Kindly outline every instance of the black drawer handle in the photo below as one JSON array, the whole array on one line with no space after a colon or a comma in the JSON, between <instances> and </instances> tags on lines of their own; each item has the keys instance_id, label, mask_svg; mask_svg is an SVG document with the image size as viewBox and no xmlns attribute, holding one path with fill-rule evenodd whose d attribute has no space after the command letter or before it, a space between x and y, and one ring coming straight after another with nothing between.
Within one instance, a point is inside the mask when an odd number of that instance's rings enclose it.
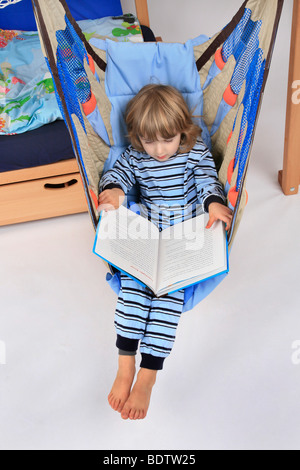
<instances>
[{"instance_id":1,"label":"black drawer handle","mask_svg":"<svg viewBox=\"0 0 300 470\"><path fill-rule=\"evenodd\" d=\"M48 183L44 185L44 188L47 189L60 189L62 188L71 186L77 183L79 181L76 179L72 179L72 180L62 183L58 183L56 184L52 183Z\"/></svg>"}]
</instances>

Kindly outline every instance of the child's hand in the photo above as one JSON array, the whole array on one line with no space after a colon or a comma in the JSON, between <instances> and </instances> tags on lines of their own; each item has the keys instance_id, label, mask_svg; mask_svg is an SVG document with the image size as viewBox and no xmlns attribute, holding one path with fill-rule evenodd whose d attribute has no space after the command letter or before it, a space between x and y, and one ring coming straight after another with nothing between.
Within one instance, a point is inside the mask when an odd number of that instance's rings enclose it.
<instances>
[{"instance_id":1,"label":"child's hand","mask_svg":"<svg viewBox=\"0 0 300 470\"><path fill-rule=\"evenodd\" d=\"M119 208L123 203L125 198L125 194L121 189L117 188L113 188L111 189L107 189L100 193L99 198L99 203L98 210L99 214L102 210L108 211L111 210L115 210Z\"/></svg>"},{"instance_id":2,"label":"child's hand","mask_svg":"<svg viewBox=\"0 0 300 470\"><path fill-rule=\"evenodd\" d=\"M206 227L208 229L218 220L225 222L227 231L230 229L232 221L232 211L226 206L220 203L214 202L209 205L208 211L209 209L209 219L208 223Z\"/></svg>"}]
</instances>

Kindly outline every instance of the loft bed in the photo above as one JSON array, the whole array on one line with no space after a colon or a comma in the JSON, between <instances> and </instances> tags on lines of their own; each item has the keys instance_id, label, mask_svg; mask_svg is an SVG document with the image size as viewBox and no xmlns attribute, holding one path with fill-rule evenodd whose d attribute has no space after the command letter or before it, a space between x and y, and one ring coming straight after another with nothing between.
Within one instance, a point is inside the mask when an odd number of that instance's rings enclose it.
<instances>
[{"instance_id":1,"label":"loft bed","mask_svg":"<svg viewBox=\"0 0 300 470\"><path fill-rule=\"evenodd\" d=\"M31 126L25 133L21 125L15 134L12 127L11 135L0 133L0 226L83 212L87 212L87 204L77 163L74 154L69 134L63 119L55 119L55 114L52 122L42 125L36 124L33 118L30 122ZM3 34L0 38L0 51L10 38L14 31L33 31L37 29L31 4L31 0L22 0L0 9L0 30ZM120 38L127 33L122 25L124 21L120 0L101 1L85 0L89 17L85 17L83 12L72 11L72 0L67 1L75 19L80 21L106 17L116 17L114 23L119 29ZM135 0L136 8L136 15L141 26L140 37L136 34L133 40L155 41L155 37L149 27L147 0ZM9 88L11 81L11 75L5 73L7 61L0 61L0 99L7 90L5 82ZM26 34L16 36L23 48ZM128 19L130 25L127 29L133 28L132 18ZM60 114L55 100L56 110L51 112ZM0 122L0 132L3 125L3 118ZM22 79L13 77L14 81Z\"/></svg>"},{"instance_id":2,"label":"loft bed","mask_svg":"<svg viewBox=\"0 0 300 470\"><path fill-rule=\"evenodd\" d=\"M54 122L20 135L0 135L0 161L7 163L12 167L0 167L0 225L4 225L74 213L83 212L87 210L86 200L80 180L80 176L68 133L63 121ZM296 194L300 183L299 134L295 130L300 126L300 110L297 91L293 85L298 85L300 58L299 34L300 28L300 6L298 0L294 0L294 4L289 77L284 159L283 170L279 172L279 181L285 194ZM0 10L0 28L15 29L11 24L6 23L7 18L15 22L23 18L25 9L31 8L29 0L0 0L0 7L6 3L10 6ZM135 0L137 15L141 25L149 26L147 0ZM121 14L121 6L119 0L112 0L108 2L94 2L98 7L100 3L110 9L117 5L118 11L110 14ZM154 40L151 30L142 27L144 39L150 33L150 40ZM20 155L26 161L27 169L18 163ZM47 154L56 161L45 161ZM67 0L72 10L72 0ZM36 28L32 15L33 25L31 29ZM92 0L86 0L84 4L88 3ZM9 5L15 1L19 3ZM77 19L76 13L72 15Z\"/></svg>"}]
</instances>

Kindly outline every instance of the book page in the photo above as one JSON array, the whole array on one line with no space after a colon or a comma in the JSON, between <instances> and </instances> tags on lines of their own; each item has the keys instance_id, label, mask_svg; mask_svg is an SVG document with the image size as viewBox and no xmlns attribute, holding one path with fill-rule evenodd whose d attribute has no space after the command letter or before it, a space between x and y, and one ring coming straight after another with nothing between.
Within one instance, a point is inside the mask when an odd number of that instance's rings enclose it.
<instances>
[{"instance_id":1,"label":"book page","mask_svg":"<svg viewBox=\"0 0 300 470\"><path fill-rule=\"evenodd\" d=\"M226 239L225 229L222 222L217 222L209 229L205 228L208 221L208 214L204 214L179 224L175 225L164 230L161 234L159 254L159 264L160 274L158 278L158 291L178 282L195 278L208 277L219 269L226 268L227 262Z\"/></svg>"},{"instance_id":2,"label":"book page","mask_svg":"<svg viewBox=\"0 0 300 470\"><path fill-rule=\"evenodd\" d=\"M105 212L101 212L101 219L98 226L94 249L94 253L121 270L136 278L154 290L156 278L159 233L156 226L143 217L121 206L118 210Z\"/></svg>"}]
</instances>

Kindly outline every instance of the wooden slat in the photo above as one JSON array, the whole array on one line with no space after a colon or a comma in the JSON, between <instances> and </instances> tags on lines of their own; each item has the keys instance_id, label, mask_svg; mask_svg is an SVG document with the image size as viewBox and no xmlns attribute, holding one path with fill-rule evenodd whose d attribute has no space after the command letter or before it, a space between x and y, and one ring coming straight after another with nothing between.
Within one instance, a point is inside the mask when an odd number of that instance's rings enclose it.
<instances>
[{"instance_id":1,"label":"wooden slat","mask_svg":"<svg viewBox=\"0 0 300 470\"><path fill-rule=\"evenodd\" d=\"M137 15L139 21L142 25L150 27L149 15L148 11L148 7L147 0L135 0L136 11Z\"/></svg>"},{"instance_id":2,"label":"wooden slat","mask_svg":"<svg viewBox=\"0 0 300 470\"><path fill-rule=\"evenodd\" d=\"M285 140L283 169L279 174L279 180L284 194L289 195L297 194L299 189L300 177L300 135L299 131L300 127L300 101L299 83L300 77L300 0L294 0L291 43L290 54L290 60L288 84L288 91L286 117Z\"/></svg>"}]
</instances>

